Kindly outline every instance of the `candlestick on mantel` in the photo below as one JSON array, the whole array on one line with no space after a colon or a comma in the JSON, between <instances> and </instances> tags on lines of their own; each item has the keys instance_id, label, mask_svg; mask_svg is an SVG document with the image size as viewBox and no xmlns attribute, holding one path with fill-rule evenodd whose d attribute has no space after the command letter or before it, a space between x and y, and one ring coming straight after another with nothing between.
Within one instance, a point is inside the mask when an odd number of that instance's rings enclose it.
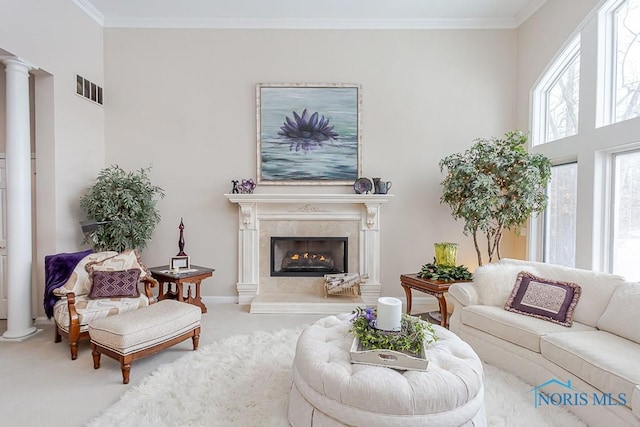
<instances>
[{"instance_id":1,"label":"candlestick on mantel","mask_svg":"<svg viewBox=\"0 0 640 427\"><path fill-rule=\"evenodd\" d=\"M377 313L376 328L381 330L390 331L401 331L401 325L402 303L399 299L391 297L380 297L378 300Z\"/></svg>"}]
</instances>

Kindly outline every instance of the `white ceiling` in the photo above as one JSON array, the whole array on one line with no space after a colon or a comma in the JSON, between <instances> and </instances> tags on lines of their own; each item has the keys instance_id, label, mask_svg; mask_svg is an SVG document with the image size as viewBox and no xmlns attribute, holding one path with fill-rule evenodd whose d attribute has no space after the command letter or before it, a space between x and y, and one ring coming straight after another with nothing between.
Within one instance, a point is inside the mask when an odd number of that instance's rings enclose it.
<instances>
[{"instance_id":1,"label":"white ceiling","mask_svg":"<svg viewBox=\"0 0 640 427\"><path fill-rule=\"evenodd\" d=\"M104 27L207 28L352 28L356 29L375 28L516 28L548 0L301 0L72 0L81 8Z\"/></svg>"}]
</instances>

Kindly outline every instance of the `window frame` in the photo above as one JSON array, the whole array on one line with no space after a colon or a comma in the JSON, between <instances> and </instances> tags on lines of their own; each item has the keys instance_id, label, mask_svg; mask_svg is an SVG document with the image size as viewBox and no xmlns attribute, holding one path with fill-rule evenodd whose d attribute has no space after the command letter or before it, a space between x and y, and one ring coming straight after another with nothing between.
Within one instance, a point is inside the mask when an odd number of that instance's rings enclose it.
<instances>
[{"instance_id":1,"label":"window frame","mask_svg":"<svg viewBox=\"0 0 640 427\"><path fill-rule=\"evenodd\" d=\"M611 33L605 38L606 18L614 16L606 13L624 4L624 0L599 0L547 63L530 87L528 104L529 108L529 125L532 135L529 146L529 152L543 154L555 165L577 161L578 173L575 267L609 273L613 271L611 247L613 242L612 176L612 154L640 149L640 116L602 126L606 118L603 112L605 85L612 85L604 74L606 70L604 62L606 45L614 46ZM579 108L580 116L579 131L577 135L548 143L540 140L544 134L540 132L540 93L543 86L551 81L551 72L558 69L558 65L570 44L579 33L581 37L580 89ZM530 218L527 234L527 260L543 262L543 254L543 213Z\"/></svg>"},{"instance_id":2,"label":"window frame","mask_svg":"<svg viewBox=\"0 0 640 427\"><path fill-rule=\"evenodd\" d=\"M597 99L596 106L597 110L596 117L596 128L610 125L632 119L638 117L633 117L621 120L617 120L617 86L618 80L617 41L617 25L615 16L618 11L628 0L610 0L605 2L598 12L598 45L597 43L598 57Z\"/></svg>"},{"instance_id":3,"label":"window frame","mask_svg":"<svg viewBox=\"0 0 640 427\"><path fill-rule=\"evenodd\" d=\"M548 200L547 206L540 216L541 218L541 237L542 237L540 246L541 248L541 261L545 263L549 263L549 253L548 230L550 213L549 208L549 187L546 188ZM551 168L569 165L575 165L576 169L576 211L575 213L577 221L578 208L577 210L578 186L578 177L579 171L577 159L568 161L554 163ZM576 257L574 253L573 265L568 267L575 267ZM577 247L574 246L576 251L577 251ZM576 235L577 233L577 225L576 227ZM576 245L575 240L573 245Z\"/></svg>"},{"instance_id":4,"label":"window frame","mask_svg":"<svg viewBox=\"0 0 640 427\"><path fill-rule=\"evenodd\" d=\"M616 49L617 41L616 26L614 17L615 13L627 0L610 0L603 5L598 12L598 74L597 83L598 91L596 127L606 126L615 123L616 107L615 109L617 77L617 56Z\"/></svg>"},{"instance_id":5,"label":"window frame","mask_svg":"<svg viewBox=\"0 0 640 427\"><path fill-rule=\"evenodd\" d=\"M640 144L634 144L619 149L610 151L607 156L606 174L607 178L606 192L603 205L608 207L605 218L605 231L603 234L604 256L602 262L602 266L605 271L614 274L618 274L613 272L614 260L615 224L616 218L615 213L616 187L617 181L615 162L617 157L632 153L636 153L640 154Z\"/></svg>"},{"instance_id":6,"label":"window frame","mask_svg":"<svg viewBox=\"0 0 640 427\"><path fill-rule=\"evenodd\" d=\"M547 131L548 127L549 105L549 92L581 53L581 33L578 33L573 36L547 68L541 75L532 92L532 115L531 119L532 127L532 145L535 146L552 142L563 138L559 138L552 140L548 140L548 135ZM580 80L582 77L582 61L580 61ZM579 132L579 122L576 133L567 137L575 135ZM580 101L578 101L578 112L580 107ZM580 84L578 84L578 91L580 91ZM580 99L580 92L577 97Z\"/></svg>"}]
</instances>

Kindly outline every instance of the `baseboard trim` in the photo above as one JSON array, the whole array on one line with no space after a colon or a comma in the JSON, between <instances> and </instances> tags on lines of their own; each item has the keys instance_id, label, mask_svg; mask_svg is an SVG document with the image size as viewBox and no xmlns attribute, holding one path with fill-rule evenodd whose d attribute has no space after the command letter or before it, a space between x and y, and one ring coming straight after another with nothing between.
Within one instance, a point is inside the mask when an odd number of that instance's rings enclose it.
<instances>
[{"instance_id":1,"label":"baseboard trim","mask_svg":"<svg viewBox=\"0 0 640 427\"><path fill-rule=\"evenodd\" d=\"M227 303L236 304L238 303L238 297L236 296L202 296L202 300L205 305L210 304L223 304Z\"/></svg>"}]
</instances>

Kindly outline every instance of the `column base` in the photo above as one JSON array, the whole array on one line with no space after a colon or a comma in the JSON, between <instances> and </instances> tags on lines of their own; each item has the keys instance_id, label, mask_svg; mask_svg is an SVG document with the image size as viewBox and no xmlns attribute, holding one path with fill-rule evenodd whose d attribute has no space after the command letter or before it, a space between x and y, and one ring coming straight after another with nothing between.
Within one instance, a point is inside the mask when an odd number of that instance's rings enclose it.
<instances>
[{"instance_id":1,"label":"column base","mask_svg":"<svg viewBox=\"0 0 640 427\"><path fill-rule=\"evenodd\" d=\"M25 330L16 332L5 331L0 339L0 341L5 342L21 342L27 339L31 338L37 334L43 331L43 329L38 329L35 327L31 327Z\"/></svg>"}]
</instances>

